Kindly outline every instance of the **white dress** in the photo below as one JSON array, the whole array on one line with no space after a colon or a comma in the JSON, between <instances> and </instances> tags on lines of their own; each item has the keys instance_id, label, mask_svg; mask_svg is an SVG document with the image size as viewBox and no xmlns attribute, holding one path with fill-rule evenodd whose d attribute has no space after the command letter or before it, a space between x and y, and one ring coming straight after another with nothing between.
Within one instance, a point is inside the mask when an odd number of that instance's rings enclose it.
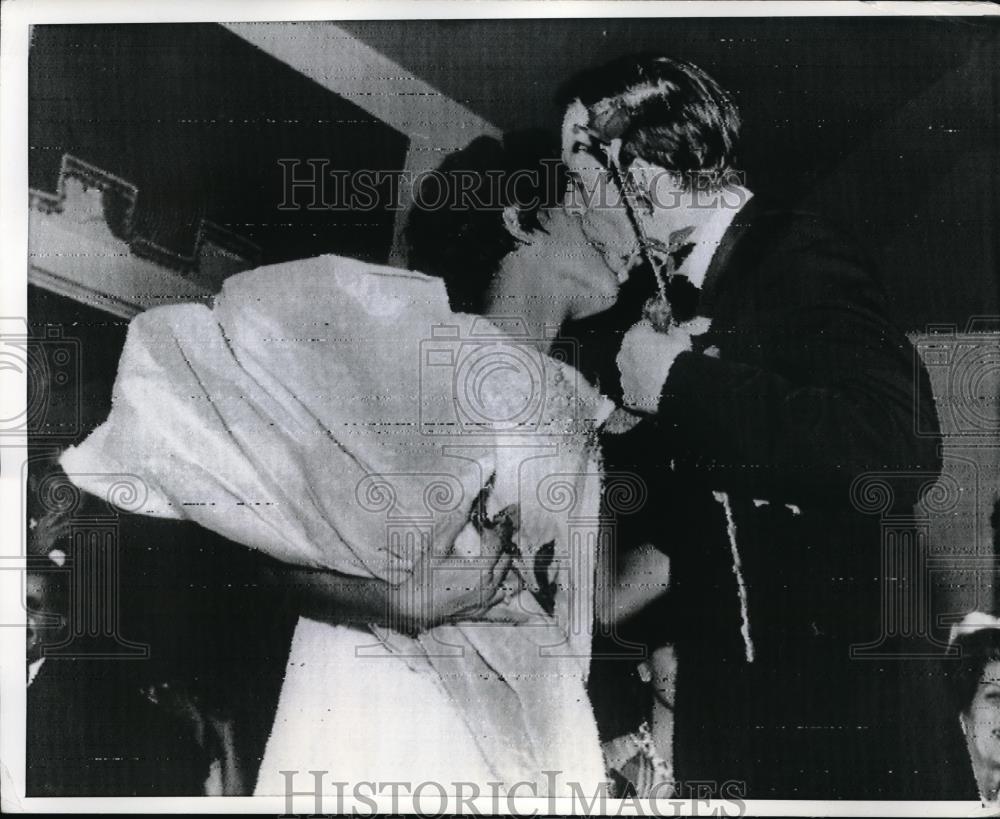
<instances>
[{"instance_id":1,"label":"white dress","mask_svg":"<svg viewBox=\"0 0 1000 819\"><path fill-rule=\"evenodd\" d=\"M322 770L327 784L337 781L348 783L402 781L410 783L466 781L484 783L492 778L491 770L462 717L433 675L412 669L407 662L381 647L371 631L300 618L295 630L275 720L258 775L255 795L284 796L287 777L280 771L296 770L294 791L313 788L313 778L307 771Z\"/></svg>"}]
</instances>

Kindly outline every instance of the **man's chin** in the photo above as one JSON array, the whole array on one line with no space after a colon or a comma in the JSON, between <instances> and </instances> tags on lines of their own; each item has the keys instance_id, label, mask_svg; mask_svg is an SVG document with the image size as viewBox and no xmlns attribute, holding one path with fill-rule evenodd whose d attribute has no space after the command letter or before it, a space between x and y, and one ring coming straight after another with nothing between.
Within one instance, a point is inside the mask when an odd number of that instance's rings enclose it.
<instances>
[{"instance_id":1,"label":"man's chin","mask_svg":"<svg viewBox=\"0 0 1000 819\"><path fill-rule=\"evenodd\" d=\"M628 264L628 260L622 257L612 257L604 256L604 263L610 277L615 283L615 288L619 287L627 282L631 273L631 268Z\"/></svg>"},{"instance_id":2,"label":"man's chin","mask_svg":"<svg viewBox=\"0 0 1000 819\"><path fill-rule=\"evenodd\" d=\"M618 302L620 290L618 286L616 285L613 291L610 291L605 299L599 300L595 303L595 315L606 312L615 306Z\"/></svg>"},{"instance_id":3,"label":"man's chin","mask_svg":"<svg viewBox=\"0 0 1000 819\"><path fill-rule=\"evenodd\" d=\"M616 286L613 292L607 294L606 297L595 297L588 300L584 309L572 316L572 320L580 320L593 317L609 311L618 302L618 288Z\"/></svg>"},{"instance_id":4,"label":"man's chin","mask_svg":"<svg viewBox=\"0 0 1000 819\"><path fill-rule=\"evenodd\" d=\"M588 242L599 254L606 268L616 279L619 284L623 284L628 278L632 266L630 263L632 256L615 252L607 246L595 241Z\"/></svg>"},{"instance_id":5,"label":"man's chin","mask_svg":"<svg viewBox=\"0 0 1000 819\"><path fill-rule=\"evenodd\" d=\"M644 261L641 252L637 251L627 255L623 255L612 258L606 258L606 264L613 273L619 286L626 284L630 278L633 271L640 267Z\"/></svg>"},{"instance_id":6,"label":"man's chin","mask_svg":"<svg viewBox=\"0 0 1000 819\"><path fill-rule=\"evenodd\" d=\"M1000 790L1000 768L994 763L980 760L973 760L973 766L980 792L983 800L992 803L997 803Z\"/></svg>"}]
</instances>

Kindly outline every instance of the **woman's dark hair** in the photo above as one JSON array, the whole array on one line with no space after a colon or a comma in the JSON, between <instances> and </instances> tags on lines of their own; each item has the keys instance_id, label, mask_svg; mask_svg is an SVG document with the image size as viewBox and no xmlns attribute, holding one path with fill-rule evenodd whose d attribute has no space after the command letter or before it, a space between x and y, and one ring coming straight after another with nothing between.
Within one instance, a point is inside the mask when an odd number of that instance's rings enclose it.
<instances>
[{"instance_id":1,"label":"woman's dark hair","mask_svg":"<svg viewBox=\"0 0 1000 819\"><path fill-rule=\"evenodd\" d=\"M730 95L710 76L695 64L652 53L643 53L619 58L609 63L580 72L562 85L555 100L563 111L577 99L590 111L591 124L605 140L621 139L621 158L625 168L637 157L679 175L687 186L700 177L722 181L736 170L735 150L740 128L740 114Z\"/></svg>"},{"instance_id":2,"label":"woman's dark hair","mask_svg":"<svg viewBox=\"0 0 1000 819\"><path fill-rule=\"evenodd\" d=\"M965 713L972 703L986 667L989 663L1000 660L1000 628L983 628L976 631L958 636L953 643L962 650L960 659L946 661L945 676L951 706L953 713Z\"/></svg>"},{"instance_id":3,"label":"woman's dark hair","mask_svg":"<svg viewBox=\"0 0 1000 819\"><path fill-rule=\"evenodd\" d=\"M566 176L555 140L540 130L507 133L502 141L486 136L478 137L463 149L447 156L438 169L424 177L415 196L405 229L409 268L444 279L452 310L480 314L492 279L504 257L515 248L517 241L507 230L503 221L503 209L509 206L517 207L520 226L527 231L541 229L538 216L541 209L559 206L566 188Z\"/></svg>"}]
</instances>

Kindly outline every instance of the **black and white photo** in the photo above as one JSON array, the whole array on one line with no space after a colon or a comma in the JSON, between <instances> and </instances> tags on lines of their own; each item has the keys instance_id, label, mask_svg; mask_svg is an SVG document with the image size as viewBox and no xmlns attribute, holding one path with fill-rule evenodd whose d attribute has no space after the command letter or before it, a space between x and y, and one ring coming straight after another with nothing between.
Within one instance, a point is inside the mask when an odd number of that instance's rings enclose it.
<instances>
[{"instance_id":1,"label":"black and white photo","mask_svg":"<svg viewBox=\"0 0 1000 819\"><path fill-rule=\"evenodd\" d=\"M3 7L3 304L0 348L4 547L2 790L5 811L135 810L157 796L185 810L309 813L752 815L773 799L791 814L840 813L859 801L881 816L1000 809L1000 313L1000 16L992 4L571 3L293 3L249 9L221 2L160 18L140 5L65 4L11 0Z\"/></svg>"}]
</instances>

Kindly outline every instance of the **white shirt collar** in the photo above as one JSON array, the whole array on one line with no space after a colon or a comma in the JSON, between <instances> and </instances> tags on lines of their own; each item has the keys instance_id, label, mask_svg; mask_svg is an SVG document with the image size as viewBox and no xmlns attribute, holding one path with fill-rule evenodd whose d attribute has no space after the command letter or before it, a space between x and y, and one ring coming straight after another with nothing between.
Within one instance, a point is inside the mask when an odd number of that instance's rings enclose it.
<instances>
[{"instance_id":1,"label":"white shirt collar","mask_svg":"<svg viewBox=\"0 0 1000 819\"><path fill-rule=\"evenodd\" d=\"M27 686L29 686L33 683L39 672L45 660L45 657L41 657L29 663L27 670Z\"/></svg>"},{"instance_id":2,"label":"white shirt collar","mask_svg":"<svg viewBox=\"0 0 1000 819\"><path fill-rule=\"evenodd\" d=\"M716 209L711 218L700 227L693 237L695 246L676 272L685 275L696 287L701 288L713 258L718 249L724 235L737 215L754 195L748 189L739 187L742 197L741 205L737 208L723 207Z\"/></svg>"}]
</instances>

